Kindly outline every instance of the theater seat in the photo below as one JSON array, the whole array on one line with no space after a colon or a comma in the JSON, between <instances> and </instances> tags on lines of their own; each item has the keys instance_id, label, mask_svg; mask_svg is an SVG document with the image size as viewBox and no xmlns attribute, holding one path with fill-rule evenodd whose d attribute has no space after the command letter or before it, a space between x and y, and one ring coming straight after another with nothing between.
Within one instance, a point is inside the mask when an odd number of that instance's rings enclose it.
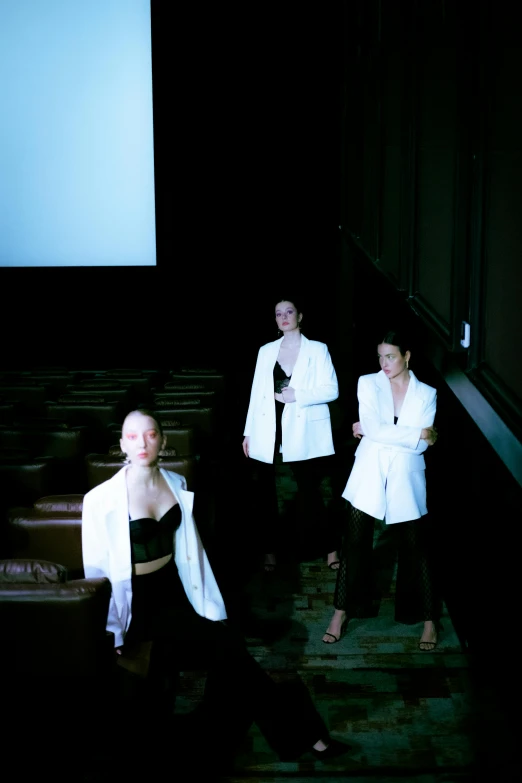
<instances>
[{"instance_id":1,"label":"theater seat","mask_svg":"<svg viewBox=\"0 0 522 783\"><path fill-rule=\"evenodd\" d=\"M195 449L198 454L208 453L213 443L217 449L220 445L216 440L218 433L215 411L212 407L202 406L192 406L189 401L188 405L169 404L164 407L158 407L154 409L154 414L160 422L164 428L192 428L194 432Z\"/></svg>"},{"instance_id":2,"label":"theater seat","mask_svg":"<svg viewBox=\"0 0 522 783\"><path fill-rule=\"evenodd\" d=\"M206 389L212 389L219 392L224 392L225 388L225 377L223 373L211 368L207 370L204 368L183 368L179 371L170 371L168 382L177 384L182 383L199 383L204 385Z\"/></svg>"},{"instance_id":3,"label":"theater seat","mask_svg":"<svg viewBox=\"0 0 522 783\"><path fill-rule=\"evenodd\" d=\"M28 380L18 384L12 382L8 385L0 385L0 397L10 399L16 401L21 411L36 415L41 413L44 408L45 402L49 397L49 389L43 384L37 384Z\"/></svg>"},{"instance_id":4,"label":"theater seat","mask_svg":"<svg viewBox=\"0 0 522 783\"><path fill-rule=\"evenodd\" d=\"M16 776L23 780L45 778L53 770L67 770L66 779L83 780L87 761L113 728L115 696L115 676L114 635L105 631L111 590L110 581L105 578L70 580L63 565L42 561L13 559L0 561L0 667L2 687L2 708L0 712L1 758L3 769L16 768Z\"/></svg>"},{"instance_id":5,"label":"theater seat","mask_svg":"<svg viewBox=\"0 0 522 783\"><path fill-rule=\"evenodd\" d=\"M0 657L3 672L8 671L11 677L84 677L106 672L113 667L114 635L106 633L106 625L111 589L110 581L105 578L68 580L67 570L63 565L42 560L20 559L0 560L0 626L2 638ZM28 719L36 717L29 714Z\"/></svg>"},{"instance_id":6,"label":"theater seat","mask_svg":"<svg viewBox=\"0 0 522 783\"><path fill-rule=\"evenodd\" d=\"M111 444L108 437L108 426L122 421L126 412L126 407L118 400L105 400L96 395L86 396L79 396L73 401L61 402L55 401L46 403L46 415L50 418L54 418L66 422L71 426L87 425L88 430L87 434L89 451L106 451Z\"/></svg>"},{"instance_id":7,"label":"theater seat","mask_svg":"<svg viewBox=\"0 0 522 783\"><path fill-rule=\"evenodd\" d=\"M7 424L13 420L19 407L16 402L0 398L0 424Z\"/></svg>"},{"instance_id":8,"label":"theater seat","mask_svg":"<svg viewBox=\"0 0 522 783\"><path fill-rule=\"evenodd\" d=\"M43 417L37 424L36 421L26 423L22 421L12 425L0 425L0 452L2 453L7 449L19 448L27 450L32 457L54 457L56 461L56 471L62 486L73 491L85 491L84 458L88 452L87 443L88 432L86 426L70 426L66 423L47 422Z\"/></svg>"},{"instance_id":9,"label":"theater seat","mask_svg":"<svg viewBox=\"0 0 522 783\"><path fill-rule=\"evenodd\" d=\"M10 455L5 449L0 456L0 484L2 488L0 495L0 557L5 555L6 516L8 509L13 506L31 506L38 498L52 493L57 488L54 486L55 474L53 469L55 460L51 457L44 457L34 458L24 452L13 450Z\"/></svg>"},{"instance_id":10,"label":"theater seat","mask_svg":"<svg viewBox=\"0 0 522 783\"><path fill-rule=\"evenodd\" d=\"M8 557L58 562L66 567L70 577L76 579L84 577L81 534L83 495L43 496L32 507L17 507L9 509L7 520Z\"/></svg>"}]
</instances>

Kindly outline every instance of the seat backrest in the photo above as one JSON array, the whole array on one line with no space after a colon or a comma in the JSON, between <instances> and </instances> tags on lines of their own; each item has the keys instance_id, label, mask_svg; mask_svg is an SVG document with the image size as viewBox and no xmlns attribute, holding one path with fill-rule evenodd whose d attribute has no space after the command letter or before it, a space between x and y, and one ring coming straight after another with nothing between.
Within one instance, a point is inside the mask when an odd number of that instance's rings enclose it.
<instances>
[{"instance_id":1,"label":"seat backrest","mask_svg":"<svg viewBox=\"0 0 522 783\"><path fill-rule=\"evenodd\" d=\"M154 407L163 407L168 404L177 405L180 401L184 404L192 403L194 405L203 405L209 407L217 404L217 396L215 391L211 390L195 391L197 390L163 390L154 392L153 401Z\"/></svg>"},{"instance_id":2,"label":"seat backrest","mask_svg":"<svg viewBox=\"0 0 522 783\"><path fill-rule=\"evenodd\" d=\"M169 404L164 407L159 407L154 409L154 414L159 420L163 427L169 426L179 428L192 427L194 431L196 439L196 447L198 448L202 439L205 443L215 434L216 428L216 419L214 409L206 406L201 406ZM171 421L171 425L166 423Z\"/></svg>"},{"instance_id":3,"label":"seat backrest","mask_svg":"<svg viewBox=\"0 0 522 783\"><path fill-rule=\"evenodd\" d=\"M0 508L7 508L14 505L24 505L31 506L38 498L53 492L57 488L53 485L56 478L56 473L54 469L56 462L55 457L33 457L25 455L7 454L5 450L0 457L0 481L2 488L0 495Z\"/></svg>"},{"instance_id":4,"label":"seat backrest","mask_svg":"<svg viewBox=\"0 0 522 783\"><path fill-rule=\"evenodd\" d=\"M179 371L170 371L168 382L179 383L199 383L204 384L206 389L213 389L223 393L225 386L225 378L224 374L214 369L205 370L204 368L184 368Z\"/></svg>"},{"instance_id":5,"label":"seat backrest","mask_svg":"<svg viewBox=\"0 0 522 783\"><path fill-rule=\"evenodd\" d=\"M111 589L110 581L105 578L67 581L64 566L43 561L12 559L0 561L0 661L3 671L8 671L10 676L37 677L86 677L106 671L112 665L111 650L115 640L107 636L106 625Z\"/></svg>"},{"instance_id":6,"label":"seat backrest","mask_svg":"<svg viewBox=\"0 0 522 783\"><path fill-rule=\"evenodd\" d=\"M56 562L63 564L71 578L84 578L81 531L82 527L82 509L71 511L41 510L37 508L16 507L9 509L7 524L8 551L9 557Z\"/></svg>"},{"instance_id":7,"label":"seat backrest","mask_svg":"<svg viewBox=\"0 0 522 783\"><path fill-rule=\"evenodd\" d=\"M86 397L78 395L75 400L64 402L50 402L46 404L46 413L51 418L57 418L66 422L71 426L84 425L88 428L87 438L90 451L98 450L104 451L112 444L109 436L108 427L116 422L122 421L125 415L126 407L121 400L100 401L100 397L96 395Z\"/></svg>"},{"instance_id":8,"label":"seat backrest","mask_svg":"<svg viewBox=\"0 0 522 783\"><path fill-rule=\"evenodd\" d=\"M66 460L77 459L84 456L87 452L86 443L87 427L83 426L68 427L65 423L62 427L50 428L0 425L0 451L4 448L17 448L28 449L34 456L53 456L59 459Z\"/></svg>"}]
</instances>

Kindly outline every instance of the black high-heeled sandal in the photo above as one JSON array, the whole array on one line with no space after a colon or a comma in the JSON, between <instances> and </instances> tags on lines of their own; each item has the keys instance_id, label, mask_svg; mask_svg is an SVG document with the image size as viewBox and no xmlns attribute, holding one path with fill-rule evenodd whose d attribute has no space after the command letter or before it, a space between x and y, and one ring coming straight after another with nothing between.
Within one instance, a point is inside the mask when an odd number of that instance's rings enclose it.
<instances>
[{"instance_id":1,"label":"black high-heeled sandal","mask_svg":"<svg viewBox=\"0 0 522 783\"><path fill-rule=\"evenodd\" d=\"M331 642L325 641L323 638L323 643L330 645L339 642L346 632L348 622L348 618L345 618L341 625L340 633L338 637L333 634L329 632L324 632L323 636L324 635L329 636L335 641Z\"/></svg>"}]
</instances>

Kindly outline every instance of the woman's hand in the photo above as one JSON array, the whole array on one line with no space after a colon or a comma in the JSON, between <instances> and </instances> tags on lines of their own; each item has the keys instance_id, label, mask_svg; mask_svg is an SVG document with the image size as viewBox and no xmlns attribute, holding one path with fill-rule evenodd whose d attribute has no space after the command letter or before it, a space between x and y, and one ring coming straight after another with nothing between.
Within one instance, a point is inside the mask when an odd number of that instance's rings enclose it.
<instances>
[{"instance_id":1,"label":"woman's hand","mask_svg":"<svg viewBox=\"0 0 522 783\"><path fill-rule=\"evenodd\" d=\"M288 386L282 389L281 395L275 395L276 397L280 396L282 402L287 403L294 403L296 400L295 394L295 390L292 386Z\"/></svg>"},{"instance_id":2,"label":"woman's hand","mask_svg":"<svg viewBox=\"0 0 522 783\"><path fill-rule=\"evenodd\" d=\"M352 426L352 430L354 437L360 439L362 438L364 434L362 428L362 426L360 422L355 422Z\"/></svg>"},{"instance_id":3,"label":"woman's hand","mask_svg":"<svg viewBox=\"0 0 522 783\"><path fill-rule=\"evenodd\" d=\"M244 453L247 458L249 457L249 436L245 436L245 437L242 444L243 450Z\"/></svg>"},{"instance_id":4,"label":"woman's hand","mask_svg":"<svg viewBox=\"0 0 522 783\"><path fill-rule=\"evenodd\" d=\"M437 440L438 435L435 427L430 427L426 428L423 428L421 432L421 439L426 440L429 446L434 445Z\"/></svg>"},{"instance_id":5,"label":"woman's hand","mask_svg":"<svg viewBox=\"0 0 522 783\"><path fill-rule=\"evenodd\" d=\"M123 647L115 647L114 649L115 655L120 656L122 655Z\"/></svg>"}]
</instances>

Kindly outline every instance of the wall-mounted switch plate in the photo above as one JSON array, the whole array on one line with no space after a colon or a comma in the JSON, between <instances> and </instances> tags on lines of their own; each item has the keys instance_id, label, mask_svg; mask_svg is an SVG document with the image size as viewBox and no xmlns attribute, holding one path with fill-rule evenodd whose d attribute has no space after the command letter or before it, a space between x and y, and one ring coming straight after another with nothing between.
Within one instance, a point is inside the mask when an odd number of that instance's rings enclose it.
<instances>
[{"instance_id":1,"label":"wall-mounted switch plate","mask_svg":"<svg viewBox=\"0 0 522 783\"><path fill-rule=\"evenodd\" d=\"M470 324L462 320L461 325L461 338L460 342L462 347L467 348L470 346Z\"/></svg>"}]
</instances>

